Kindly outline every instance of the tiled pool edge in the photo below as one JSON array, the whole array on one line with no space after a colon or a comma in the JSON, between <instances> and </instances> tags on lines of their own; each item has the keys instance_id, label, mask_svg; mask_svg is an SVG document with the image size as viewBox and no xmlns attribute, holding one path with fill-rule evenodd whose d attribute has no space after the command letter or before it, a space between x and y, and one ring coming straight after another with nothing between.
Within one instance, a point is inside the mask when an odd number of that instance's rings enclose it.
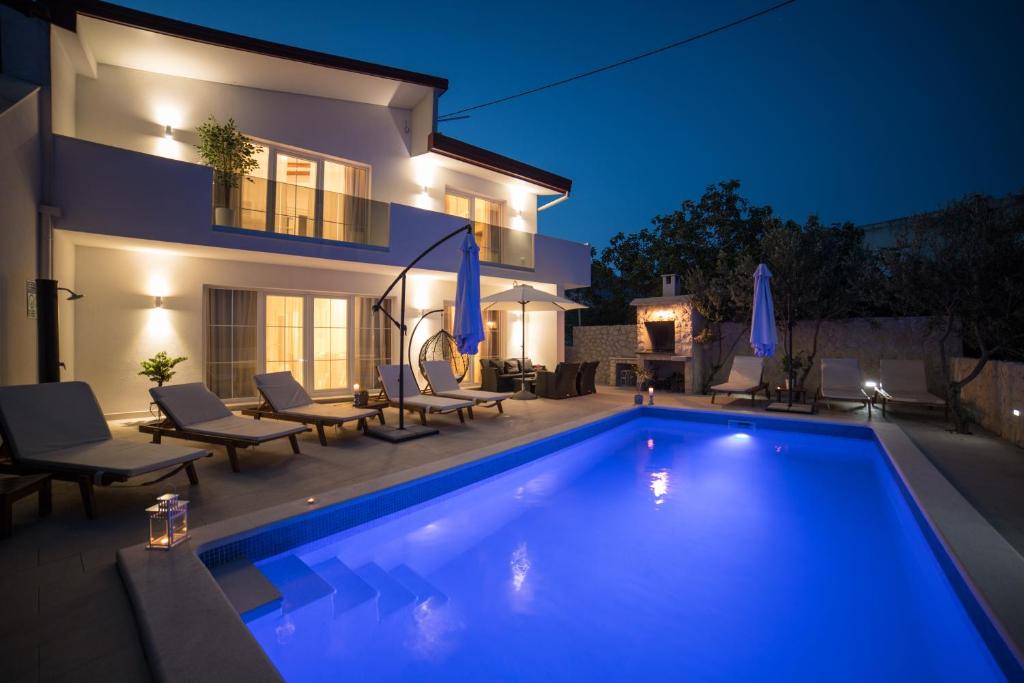
<instances>
[{"instance_id":1,"label":"tiled pool edge","mask_svg":"<svg viewBox=\"0 0 1024 683\"><path fill-rule=\"evenodd\" d=\"M145 552L143 545L120 550L117 561L133 604L150 668L157 680L221 680L226 677L257 681L281 680L274 667L237 615L199 557L210 557L215 561L230 561L231 552L219 558L213 553L281 527L294 525L300 518L332 513L331 507L372 497L367 494L393 488L397 491L456 470L481 466L493 456L531 444L540 452L561 447L558 442L583 428L606 429L641 415L681 416L703 422L729 423L744 413L727 414L683 408L644 407L609 410L545 430L319 495L314 509L300 500L195 529L191 543L170 553ZM882 424L850 426L802 416L771 416L750 412L758 424L783 427L800 424L801 431L826 432L876 439L886 453L899 481L920 509L921 519L950 558L963 583L990 617L1019 665L1024 641L1024 593L1011 587L1024 585L1024 560L958 493L898 426ZM188 646L181 645L183 631ZM387 514L386 506L376 512ZM289 542L283 536L277 544Z\"/></svg>"}]
</instances>

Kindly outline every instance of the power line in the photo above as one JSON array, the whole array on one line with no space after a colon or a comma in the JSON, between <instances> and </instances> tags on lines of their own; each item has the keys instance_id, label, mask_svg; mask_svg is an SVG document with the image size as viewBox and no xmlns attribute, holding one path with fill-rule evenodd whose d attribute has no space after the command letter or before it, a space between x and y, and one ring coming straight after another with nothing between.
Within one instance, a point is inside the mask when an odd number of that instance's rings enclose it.
<instances>
[{"instance_id":1,"label":"power line","mask_svg":"<svg viewBox=\"0 0 1024 683\"><path fill-rule=\"evenodd\" d=\"M468 117L458 115L512 100L565 84L619 67L713 35L750 21L780 9L797 1L795 0L786 0L777 4L741 18L665 46L610 64L560 80L514 94L438 116L438 122Z\"/></svg>"}]
</instances>

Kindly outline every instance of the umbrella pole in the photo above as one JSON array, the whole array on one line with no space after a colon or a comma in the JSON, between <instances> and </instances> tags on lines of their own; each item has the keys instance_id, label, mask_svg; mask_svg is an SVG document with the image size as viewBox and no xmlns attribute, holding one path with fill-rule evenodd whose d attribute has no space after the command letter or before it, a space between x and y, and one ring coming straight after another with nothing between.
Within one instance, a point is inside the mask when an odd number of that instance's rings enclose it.
<instances>
[{"instance_id":1,"label":"umbrella pole","mask_svg":"<svg viewBox=\"0 0 1024 683\"><path fill-rule=\"evenodd\" d=\"M527 302L521 300L521 386L520 390L511 397L518 400L530 400L538 398L537 395L527 389L525 377L525 329L526 325L525 318L525 307Z\"/></svg>"},{"instance_id":2,"label":"umbrella pole","mask_svg":"<svg viewBox=\"0 0 1024 683\"><path fill-rule=\"evenodd\" d=\"M406 279L408 271L429 253L451 238L464 232L472 232L472 224L467 224L441 238L422 252L402 270L373 305L373 311L381 313L399 329L399 394L398 398L399 422L397 428L383 425L368 428L366 434L395 443L439 433L437 429L419 425L405 425L404 401L405 386L404 377L406 325ZM383 304L394 287L400 283L400 306L398 320L383 308Z\"/></svg>"},{"instance_id":3,"label":"umbrella pole","mask_svg":"<svg viewBox=\"0 0 1024 683\"><path fill-rule=\"evenodd\" d=\"M793 336L794 326L791 297L791 292L787 292L787 327L788 329L787 342L789 362L788 401L788 407L791 408L793 404L793 395L795 379L795 367L793 355Z\"/></svg>"}]
</instances>

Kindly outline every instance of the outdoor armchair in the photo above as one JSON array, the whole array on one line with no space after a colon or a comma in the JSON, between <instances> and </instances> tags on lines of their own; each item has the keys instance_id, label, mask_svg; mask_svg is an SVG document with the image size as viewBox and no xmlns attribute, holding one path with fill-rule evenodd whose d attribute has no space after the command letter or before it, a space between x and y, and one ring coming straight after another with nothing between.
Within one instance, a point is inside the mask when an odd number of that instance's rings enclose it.
<instances>
[{"instance_id":1,"label":"outdoor armchair","mask_svg":"<svg viewBox=\"0 0 1024 683\"><path fill-rule=\"evenodd\" d=\"M577 376L580 370L580 364L559 362L554 372L542 371L537 373L535 389L535 393L540 397L554 399L562 399L577 396Z\"/></svg>"},{"instance_id":2,"label":"outdoor armchair","mask_svg":"<svg viewBox=\"0 0 1024 683\"><path fill-rule=\"evenodd\" d=\"M0 435L3 441L0 471L18 474L45 473L56 479L78 482L86 515L90 519L95 516L94 485L107 485L145 474L171 469L167 476L184 468L192 485L199 484L193 461L210 454L202 449L141 443L113 438L96 398L88 384L74 381L0 387Z\"/></svg>"}]
</instances>

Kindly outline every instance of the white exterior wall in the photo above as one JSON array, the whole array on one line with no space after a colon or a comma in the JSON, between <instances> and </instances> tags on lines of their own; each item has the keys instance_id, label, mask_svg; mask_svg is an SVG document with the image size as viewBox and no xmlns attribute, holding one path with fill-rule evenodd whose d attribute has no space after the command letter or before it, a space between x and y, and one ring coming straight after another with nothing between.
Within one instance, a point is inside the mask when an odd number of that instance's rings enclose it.
<instances>
[{"instance_id":1,"label":"white exterior wall","mask_svg":"<svg viewBox=\"0 0 1024 683\"><path fill-rule=\"evenodd\" d=\"M0 385L30 383L37 381L37 334L36 321L27 317L25 281L36 278L36 239L38 228L38 208L41 198L41 146L39 126L39 110L41 100L38 89L0 114L0 186L3 194L0 203L0 331Z\"/></svg>"},{"instance_id":2,"label":"white exterior wall","mask_svg":"<svg viewBox=\"0 0 1024 683\"><path fill-rule=\"evenodd\" d=\"M72 257L57 260L61 282L71 282L86 297L76 302L73 324L65 317L64 324L74 328L73 377L91 384L106 415L140 414L148 407L148 380L137 375L140 361L164 349L170 354L188 356L190 360L180 365L174 382L204 381L204 330L203 293L205 285L301 293L379 295L391 281L390 275L243 262L172 254L168 252L148 252L75 245L66 233L57 233L58 252ZM455 296L455 281L428 274L410 275L407 297L407 319L410 331L421 310L437 309ZM557 313L528 313L528 354L537 362L552 366L560 359L556 335ZM440 329L442 317L435 313L420 326L412 345L415 355L424 340ZM519 356L519 325L509 313L504 338L508 356ZM508 282L487 282L483 287L484 296L512 285ZM164 296L164 308L156 309L153 304L155 294Z\"/></svg>"},{"instance_id":3,"label":"white exterior wall","mask_svg":"<svg viewBox=\"0 0 1024 683\"><path fill-rule=\"evenodd\" d=\"M508 226L536 233L536 195L527 192L522 182L499 183L460 173L413 155L412 132L422 136L429 110L414 111L215 83L99 64L96 79L78 74L76 89L63 95L76 97L75 135L83 139L148 154L197 163L195 128L211 115L222 121L233 117L241 130L254 137L372 166L372 198L443 212L445 188L451 187L506 202L509 208L522 212L522 221L515 220L512 210L507 213ZM164 137L164 126L170 124L175 130L173 141Z\"/></svg>"}]
</instances>

